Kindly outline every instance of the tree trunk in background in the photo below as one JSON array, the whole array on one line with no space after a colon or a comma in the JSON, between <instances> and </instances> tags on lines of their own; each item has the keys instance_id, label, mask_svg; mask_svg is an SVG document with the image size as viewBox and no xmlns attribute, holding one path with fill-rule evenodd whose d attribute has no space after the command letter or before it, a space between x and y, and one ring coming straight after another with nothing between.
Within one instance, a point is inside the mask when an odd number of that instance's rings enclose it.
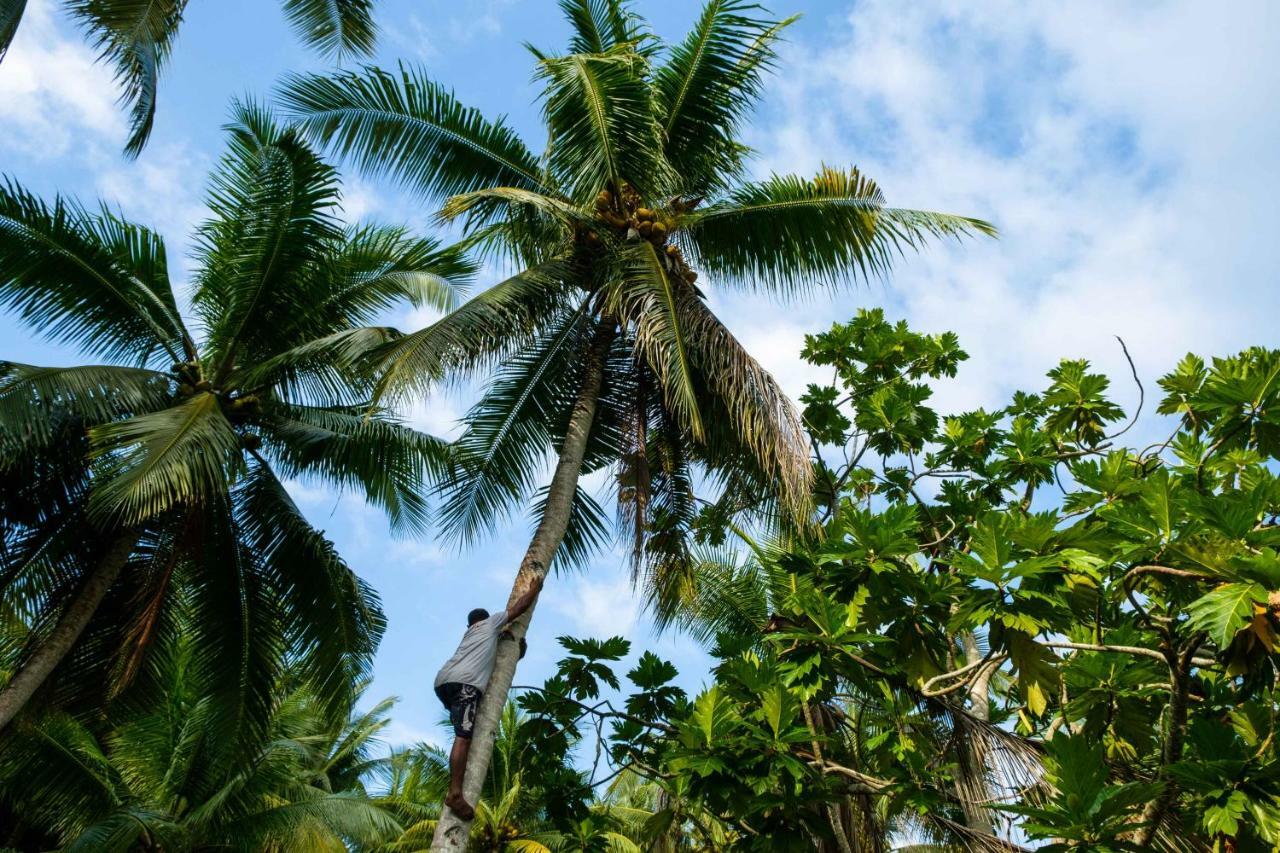
<instances>
[{"instance_id":1,"label":"tree trunk in background","mask_svg":"<svg viewBox=\"0 0 1280 853\"><path fill-rule=\"evenodd\" d=\"M597 332L549 489L544 512L520 566L507 604L514 602L537 577L543 577L566 531L589 436L595 416L602 383L604 364L614 333L614 326L605 320ZM534 610L533 606L509 627L509 632L499 642L493 671L478 710L467 765L463 790L466 800L474 806L478 801L491 758L497 728L513 681L519 654L519 641L525 634ZM431 851L464 851L467 845L470 826L444 807L433 840Z\"/></svg>"},{"instance_id":2,"label":"tree trunk in background","mask_svg":"<svg viewBox=\"0 0 1280 853\"><path fill-rule=\"evenodd\" d=\"M0 729L7 727L73 647L123 569L137 542L137 535L125 535L117 539L85 578L79 589L68 603L52 631L43 639L0 692Z\"/></svg>"},{"instance_id":3,"label":"tree trunk in background","mask_svg":"<svg viewBox=\"0 0 1280 853\"><path fill-rule=\"evenodd\" d=\"M987 782L988 761L982 742L969 738L964 745L965 755L960 756L958 793L966 820L966 825L972 830L985 834L995 834L990 810L974 800L989 801L993 798ZM979 720L989 721L990 704L988 692L992 669L988 667L982 667L969 688L970 714ZM976 664L983 658L975 636L969 631L960 636L967 664Z\"/></svg>"}]
</instances>

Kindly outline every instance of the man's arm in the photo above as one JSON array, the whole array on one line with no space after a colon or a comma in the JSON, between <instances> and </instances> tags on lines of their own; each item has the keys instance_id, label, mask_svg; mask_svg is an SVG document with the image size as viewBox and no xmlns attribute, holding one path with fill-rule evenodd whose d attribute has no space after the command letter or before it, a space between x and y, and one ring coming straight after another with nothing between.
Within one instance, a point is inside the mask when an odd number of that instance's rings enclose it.
<instances>
[{"instance_id":1,"label":"man's arm","mask_svg":"<svg viewBox=\"0 0 1280 853\"><path fill-rule=\"evenodd\" d=\"M507 608L507 622L514 621L527 611L540 592L543 586L543 578L538 577L522 595Z\"/></svg>"}]
</instances>

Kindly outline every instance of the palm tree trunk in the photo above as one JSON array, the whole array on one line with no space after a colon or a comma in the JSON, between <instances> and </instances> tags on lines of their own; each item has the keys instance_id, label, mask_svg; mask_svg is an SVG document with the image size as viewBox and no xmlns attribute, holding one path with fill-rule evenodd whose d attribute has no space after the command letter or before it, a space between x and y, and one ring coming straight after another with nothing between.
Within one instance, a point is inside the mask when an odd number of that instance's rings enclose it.
<instances>
[{"instance_id":1,"label":"palm tree trunk","mask_svg":"<svg viewBox=\"0 0 1280 853\"><path fill-rule=\"evenodd\" d=\"M994 801L987 782L987 760L981 744L971 738L959 747L965 752L960 756L959 775L957 782L957 791L968 827L974 831L989 835L994 834L994 825L991 819L991 812L981 804ZM984 666L976 676L969 689L970 708L969 713L979 720L989 721L990 702L988 692L992 669ZM983 658L973 632L964 632L960 637L966 659L966 664L976 664ZM983 802L974 802L975 798Z\"/></svg>"},{"instance_id":2,"label":"palm tree trunk","mask_svg":"<svg viewBox=\"0 0 1280 853\"><path fill-rule=\"evenodd\" d=\"M0 692L0 730L4 729L22 709L73 647L123 569L138 540L134 533L119 536L87 576L60 616L55 627L21 666Z\"/></svg>"},{"instance_id":3,"label":"palm tree trunk","mask_svg":"<svg viewBox=\"0 0 1280 853\"><path fill-rule=\"evenodd\" d=\"M605 320L597 331L548 493L544 512L523 559L509 598L509 604L519 598L536 578L543 577L566 531L589 436L596 412L603 377L604 363L615 334L614 324ZM525 634L537 601L523 615L509 626L509 633L499 642L493 671L478 709L462 792L469 803L477 804L489 765L496 733L514 676L518 659L519 641ZM431 851L464 851L467 845L469 825L444 806L433 840Z\"/></svg>"}]
</instances>

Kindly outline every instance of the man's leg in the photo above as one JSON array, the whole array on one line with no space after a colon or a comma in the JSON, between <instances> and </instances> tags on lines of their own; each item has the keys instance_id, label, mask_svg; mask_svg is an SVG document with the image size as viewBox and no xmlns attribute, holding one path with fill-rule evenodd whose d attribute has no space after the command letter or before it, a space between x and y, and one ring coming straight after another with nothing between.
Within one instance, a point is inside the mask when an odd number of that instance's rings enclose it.
<instances>
[{"instance_id":1,"label":"man's leg","mask_svg":"<svg viewBox=\"0 0 1280 853\"><path fill-rule=\"evenodd\" d=\"M450 775L450 785L449 792L445 799L445 803L456 815L464 820L471 820L474 816L474 810L465 800L463 793L463 785L468 755L471 741L469 737L457 736L454 741L449 757Z\"/></svg>"},{"instance_id":2,"label":"man's leg","mask_svg":"<svg viewBox=\"0 0 1280 853\"><path fill-rule=\"evenodd\" d=\"M482 694L480 690L470 685L460 685L449 707L451 720L455 734L455 740L450 753L450 789L444 804L461 819L468 821L474 819L474 809L465 799L463 792L465 773L477 708Z\"/></svg>"}]
</instances>

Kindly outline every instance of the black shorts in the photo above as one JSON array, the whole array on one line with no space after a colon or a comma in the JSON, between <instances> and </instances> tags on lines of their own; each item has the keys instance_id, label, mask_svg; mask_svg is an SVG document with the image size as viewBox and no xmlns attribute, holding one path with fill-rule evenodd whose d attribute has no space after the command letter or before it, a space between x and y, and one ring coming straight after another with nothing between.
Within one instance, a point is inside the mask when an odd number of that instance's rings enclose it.
<instances>
[{"instance_id":1,"label":"black shorts","mask_svg":"<svg viewBox=\"0 0 1280 853\"><path fill-rule=\"evenodd\" d=\"M470 739L473 733L476 711L483 692L474 686L460 683L448 682L435 687L436 694L449 712L455 736L459 738Z\"/></svg>"}]
</instances>

